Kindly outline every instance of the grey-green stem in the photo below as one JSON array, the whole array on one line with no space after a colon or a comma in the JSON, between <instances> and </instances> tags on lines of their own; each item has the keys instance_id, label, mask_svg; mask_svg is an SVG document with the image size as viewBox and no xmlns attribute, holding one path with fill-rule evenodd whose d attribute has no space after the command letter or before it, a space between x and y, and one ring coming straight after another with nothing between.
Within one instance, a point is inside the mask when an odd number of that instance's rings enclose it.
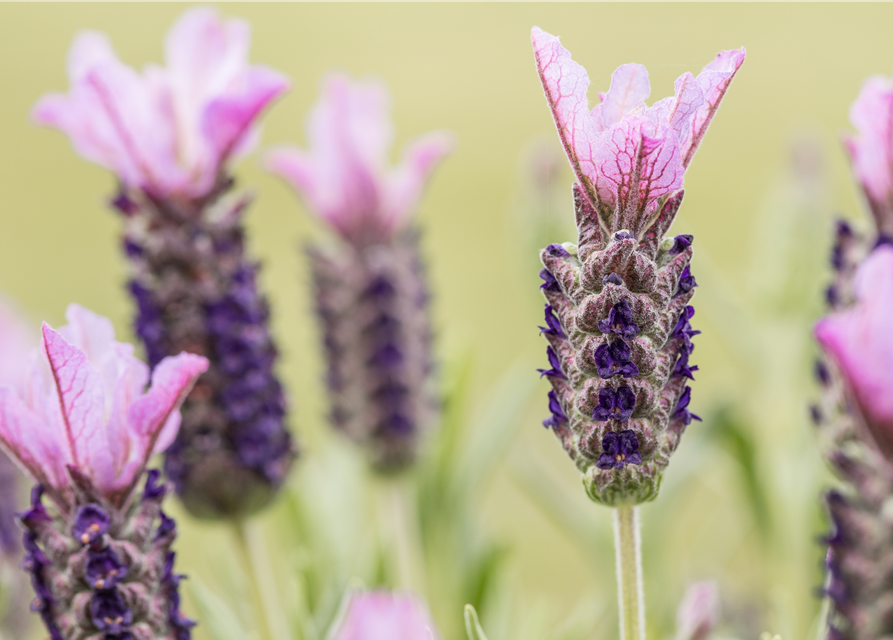
<instances>
[{"instance_id":1,"label":"grey-green stem","mask_svg":"<svg viewBox=\"0 0 893 640\"><path fill-rule=\"evenodd\" d=\"M644 588L642 576L641 544L638 507L630 506L621 506L614 509L613 519L614 531L621 640L645 640L645 621Z\"/></svg>"}]
</instances>

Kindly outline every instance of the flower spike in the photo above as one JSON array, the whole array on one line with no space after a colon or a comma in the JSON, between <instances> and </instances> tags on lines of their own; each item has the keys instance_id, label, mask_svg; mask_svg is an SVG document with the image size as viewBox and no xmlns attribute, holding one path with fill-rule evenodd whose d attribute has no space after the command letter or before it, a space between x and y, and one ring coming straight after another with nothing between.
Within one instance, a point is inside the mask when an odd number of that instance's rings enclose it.
<instances>
[{"instance_id":1,"label":"flower spike","mask_svg":"<svg viewBox=\"0 0 893 640\"><path fill-rule=\"evenodd\" d=\"M31 609L40 615L51 638L60 640L77 637L168 637L187 640L192 622L179 614L176 578L167 567L175 534L174 522L160 511L167 487L158 483L158 471L145 472L149 457L164 450L174 439L180 423L179 407L197 378L209 368L206 358L186 353L163 359L150 378L148 367L133 356L133 346L116 342L110 321L74 304L66 311L69 324L57 330L43 324L43 338L19 384L0 386L0 444L36 482L30 508L17 516L24 529L25 567L37 594ZM43 501L45 493L54 501L48 508ZM138 497L136 487L145 478L145 486Z\"/></svg>"},{"instance_id":2,"label":"flower spike","mask_svg":"<svg viewBox=\"0 0 893 640\"><path fill-rule=\"evenodd\" d=\"M289 86L280 73L248 62L250 34L247 22L221 19L214 8L199 7L186 10L167 34L164 67L149 65L142 75L120 62L103 34L85 33L76 38L69 56L70 92L43 97L34 108L34 120L64 131L82 156L115 172L121 188L111 203L125 221L123 248L131 267L129 288L137 307L135 330L143 342L150 365L162 379L170 374L160 364L165 357L185 350L208 357L210 369L183 404L182 430L166 454L165 470L190 512L203 518L241 517L267 505L283 482L297 451L285 426L286 400L275 372L276 352L268 327L268 306L256 283L258 266L245 255L243 220L251 198L227 195L233 185L228 165L255 145L260 114ZM161 418L147 413L145 420Z\"/></svg>"},{"instance_id":3,"label":"flower spike","mask_svg":"<svg viewBox=\"0 0 893 640\"><path fill-rule=\"evenodd\" d=\"M443 132L429 133L408 144L398 165L390 168L387 157L394 133L388 114L390 99L383 83L371 79L355 81L340 73L325 77L321 95L308 117L309 150L283 147L268 153L266 167L286 180L299 193L309 209L337 234L339 241L331 246L312 245L308 250L314 282L317 315L322 332L333 426L364 447L373 467L384 473L401 469L413 463L421 436L437 416L432 377L431 331L428 308L429 293L418 245L420 236L411 223L422 192L435 166L452 148L451 136ZM547 332L561 332L561 326L546 312Z\"/></svg>"},{"instance_id":4,"label":"flower spike","mask_svg":"<svg viewBox=\"0 0 893 640\"><path fill-rule=\"evenodd\" d=\"M552 428L582 473L586 491L593 500L610 506L633 505L655 498L662 474L685 428L698 417L688 410L692 390L685 384L699 367L689 364L696 332L689 322L695 310L689 304L697 285L690 266L693 251L691 235L666 236L682 203L683 176L744 57L744 49L722 52L696 76L686 72L676 80L675 95L646 106L650 91L647 69L635 63L618 67L600 103L591 109L586 96L590 78L555 37L534 26L532 36L536 65L558 134L577 179L574 189L575 218L578 230L578 245L550 245L541 252L547 327L540 332L548 341L549 370L541 370L551 383L550 418L543 423Z\"/></svg>"}]
</instances>

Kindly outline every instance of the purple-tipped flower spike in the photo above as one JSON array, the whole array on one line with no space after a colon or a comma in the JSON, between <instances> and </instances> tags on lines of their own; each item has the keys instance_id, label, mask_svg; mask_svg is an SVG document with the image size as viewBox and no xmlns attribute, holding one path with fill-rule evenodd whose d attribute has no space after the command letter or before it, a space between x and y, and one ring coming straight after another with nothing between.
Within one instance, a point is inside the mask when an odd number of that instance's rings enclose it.
<instances>
[{"instance_id":1,"label":"purple-tipped flower spike","mask_svg":"<svg viewBox=\"0 0 893 640\"><path fill-rule=\"evenodd\" d=\"M165 470L190 512L200 517L240 517L267 504L281 485L296 453L284 423L286 410L284 393L274 371L277 353L268 329L268 306L256 283L258 265L245 255L243 218L251 197L227 195L233 184L227 165L254 146L260 112L287 89L288 81L274 70L248 64L249 26L240 20L222 20L213 8L188 9L169 31L165 45L166 67L150 66L142 76L118 60L103 34L85 33L76 39L69 56L71 89L68 94L45 96L33 110L36 121L65 131L81 155L117 173L121 189L111 203L125 221L123 248L132 268L129 289L136 304L135 331L144 344L150 366L155 367L165 356L186 351L206 356L212 364L183 406L183 422L176 443L166 451Z\"/></svg>"},{"instance_id":2,"label":"purple-tipped flower spike","mask_svg":"<svg viewBox=\"0 0 893 640\"><path fill-rule=\"evenodd\" d=\"M676 94L647 107L644 102L650 92L647 71L641 65L627 64L614 71L609 92L600 95L600 103L591 109L587 99L588 75L553 36L535 27L531 32L537 68L559 136L577 180L573 191L578 234L577 244L550 245L540 253L545 269L543 293L564 334L543 331L564 377L548 376L565 420L563 432L555 431L582 474L588 495L597 502L613 506L638 504L656 498L661 476L686 426L695 418L687 409L691 394L685 383L697 368L689 363L695 332L689 322L694 312L689 303L697 285L690 266L694 238L686 234L667 236L683 199L682 184L684 175L745 55L744 50L723 51L696 76L686 72L676 80ZM620 421L626 429L615 432Z\"/></svg>"},{"instance_id":3,"label":"purple-tipped flower spike","mask_svg":"<svg viewBox=\"0 0 893 640\"><path fill-rule=\"evenodd\" d=\"M386 157L394 135L389 118L389 96L383 84L376 80L354 81L342 74L331 74L323 82L322 93L308 119L309 150L286 148L271 151L266 159L269 170L285 178L302 197L308 208L335 231L341 240L333 246L314 245L308 251L315 289L316 309L323 336L332 425L365 448L373 467L384 472L398 471L414 462L420 436L435 420L437 403L432 386L431 331L428 306L429 293L418 245L418 233L410 224L430 173L452 146L450 137L443 133L430 133L407 144L400 165L391 168ZM555 286L546 278L544 288Z\"/></svg>"},{"instance_id":4,"label":"purple-tipped flower spike","mask_svg":"<svg viewBox=\"0 0 893 640\"><path fill-rule=\"evenodd\" d=\"M674 640L708 640L712 633L719 624L721 616L721 603L718 587L714 581L704 581L691 584L687 589L683 598L677 610L677 630Z\"/></svg>"},{"instance_id":5,"label":"purple-tipped flower spike","mask_svg":"<svg viewBox=\"0 0 893 640\"><path fill-rule=\"evenodd\" d=\"M890 80L878 77L868 80L849 114L859 133L847 141L853 165L874 218L874 228L866 233L838 221L831 259L834 275L826 294L831 312L817 323L814 334L827 357L815 367L823 398L811 411L830 466L843 481L841 489L827 492L826 503L833 527L828 537L826 593L831 604L827 637L848 640L864 640L893 636L893 537L890 533L888 505L893 489L893 378L890 373L893 344L890 320L893 309L893 249L886 241L893 227L893 181L890 130L891 99Z\"/></svg>"},{"instance_id":6,"label":"purple-tipped flower spike","mask_svg":"<svg viewBox=\"0 0 893 640\"><path fill-rule=\"evenodd\" d=\"M56 331L44 324L40 349L31 357L29 369L21 372L21 387L0 386L0 445L36 481L29 509L17 515L25 530L23 567L30 575L35 594L30 610L39 614L52 640L130 638L188 640L191 623L179 613L177 579L169 569L170 548L177 532L160 508L167 487L158 483L158 471L145 472L149 458L170 446L180 425L179 407L197 378L209 367L206 358L186 353L160 361L150 379L148 367L132 355L133 346L116 342L110 321L72 304L67 313L70 324ZM146 478L142 492L137 486ZM44 504L45 494L53 503Z\"/></svg>"}]
</instances>

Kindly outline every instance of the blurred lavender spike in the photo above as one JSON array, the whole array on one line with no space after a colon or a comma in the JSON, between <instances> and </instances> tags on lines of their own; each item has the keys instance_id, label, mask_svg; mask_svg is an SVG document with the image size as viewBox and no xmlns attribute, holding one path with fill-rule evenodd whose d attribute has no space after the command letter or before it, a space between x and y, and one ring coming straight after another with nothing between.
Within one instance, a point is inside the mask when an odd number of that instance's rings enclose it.
<instances>
[{"instance_id":1,"label":"blurred lavender spike","mask_svg":"<svg viewBox=\"0 0 893 640\"><path fill-rule=\"evenodd\" d=\"M558 133L577 179L573 189L578 244L550 245L541 251L547 326L540 332L548 339L551 369L541 372L551 381L550 416L543 424L552 429L583 475L585 489L592 500L609 506L634 505L656 498L662 475L687 425L700 418L688 410L696 367L689 363L696 332L689 322L695 310L689 303L698 284L691 271L692 235L666 236L681 205L683 176L745 54L743 49L722 52L695 77L688 72L676 80L676 95L647 107L643 104L650 92L647 70L640 65L626 64L614 71L610 89L592 111L587 101L588 76L555 37L534 26L532 37L537 67Z\"/></svg>"},{"instance_id":2,"label":"blurred lavender spike","mask_svg":"<svg viewBox=\"0 0 893 640\"><path fill-rule=\"evenodd\" d=\"M145 472L149 458L165 449L177 434L180 403L209 363L202 357L186 353L163 359L150 379L148 367L132 355L132 346L117 342L110 321L74 304L67 311L69 324L56 331L44 323L40 345L21 374L22 389L0 385L0 444L37 484L32 491L30 508L17 516L24 530L25 556L21 567L30 575L35 594L30 610L40 615L51 640L120 640L151 639L188 640L193 622L181 614L178 587L181 577L173 572L175 525L160 509L168 487L158 481L158 471Z\"/></svg>"},{"instance_id":3,"label":"blurred lavender spike","mask_svg":"<svg viewBox=\"0 0 893 640\"><path fill-rule=\"evenodd\" d=\"M682 601L677 610L677 629L675 640L707 640L718 625L721 617L721 606L718 588L714 581L702 581L690 585L686 591Z\"/></svg>"},{"instance_id":4,"label":"blurred lavender spike","mask_svg":"<svg viewBox=\"0 0 893 640\"><path fill-rule=\"evenodd\" d=\"M324 79L322 95L311 112L308 123L309 152L289 147L272 151L267 158L267 169L284 177L301 194L309 209L336 231L342 241L334 246L311 246L308 251L313 279L316 311L323 336L332 424L364 448L374 468L383 472L399 471L414 462L420 438L437 416L437 403L432 383L431 329L429 315L429 292L419 248L419 233L409 226L429 174L451 147L451 140L445 133L432 133L408 143L400 165L389 168L386 156L393 136L389 115L389 97L386 89L378 80L353 81L341 74L333 74Z\"/></svg>"},{"instance_id":5,"label":"blurred lavender spike","mask_svg":"<svg viewBox=\"0 0 893 640\"><path fill-rule=\"evenodd\" d=\"M815 372L823 394L819 403L810 409L829 464L844 483L824 496L833 528L825 540L828 546L825 592L830 601L827 639L866 640L893 636L893 530L888 509L893 489L893 377L889 366L893 358L893 334L890 323L893 312L893 148L890 137L890 115L893 111L893 89L889 78L874 77L867 81L849 113L858 133L846 140L855 172L872 214L875 228L863 233L839 221L830 262L835 276L826 296L830 312L815 325L815 336L826 356L817 363Z\"/></svg>"},{"instance_id":6,"label":"blurred lavender spike","mask_svg":"<svg viewBox=\"0 0 893 640\"><path fill-rule=\"evenodd\" d=\"M226 164L249 149L257 139L256 120L267 105L286 90L289 82L274 70L248 64L249 28L242 20L223 21L211 7L186 10L167 35L165 68L151 67L141 76L118 60L104 35L86 32L77 37L70 53L71 89L67 95L47 95L35 106L34 119L68 133L76 149L87 158L117 173L121 190L112 203L125 220L123 249L132 266L129 287L137 306L135 327L153 367L165 356L184 350L206 356L212 365L183 406L183 421L179 436L166 455L165 470L188 509L199 518L237 518L266 506L283 482L297 452L285 425L286 399L274 370L277 353L268 328L268 306L256 283L258 265L245 255L243 217L249 198L227 197L233 183Z\"/></svg>"}]
</instances>

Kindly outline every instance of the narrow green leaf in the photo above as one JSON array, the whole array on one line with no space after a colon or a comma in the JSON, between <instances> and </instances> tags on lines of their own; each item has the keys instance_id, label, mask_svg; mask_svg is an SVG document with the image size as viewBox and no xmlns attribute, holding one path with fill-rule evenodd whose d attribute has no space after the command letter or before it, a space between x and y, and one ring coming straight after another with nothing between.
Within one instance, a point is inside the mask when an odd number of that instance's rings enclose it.
<instances>
[{"instance_id":1,"label":"narrow green leaf","mask_svg":"<svg viewBox=\"0 0 893 640\"><path fill-rule=\"evenodd\" d=\"M193 575L187 583L198 607L200 612L200 620L210 636L215 640L245 640L252 637L235 614L232 607L205 585L198 577Z\"/></svg>"},{"instance_id":2,"label":"narrow green leaf","mask_svg":"<svg viewBox=\"0 0 893 640\"><path fill-rule=\"evenodd\" d=\"M468 636L468 640L488 640L479 622L475 608L471 604L465 605L464 615L466 631Z\"/></svg>"}]
</instances>

